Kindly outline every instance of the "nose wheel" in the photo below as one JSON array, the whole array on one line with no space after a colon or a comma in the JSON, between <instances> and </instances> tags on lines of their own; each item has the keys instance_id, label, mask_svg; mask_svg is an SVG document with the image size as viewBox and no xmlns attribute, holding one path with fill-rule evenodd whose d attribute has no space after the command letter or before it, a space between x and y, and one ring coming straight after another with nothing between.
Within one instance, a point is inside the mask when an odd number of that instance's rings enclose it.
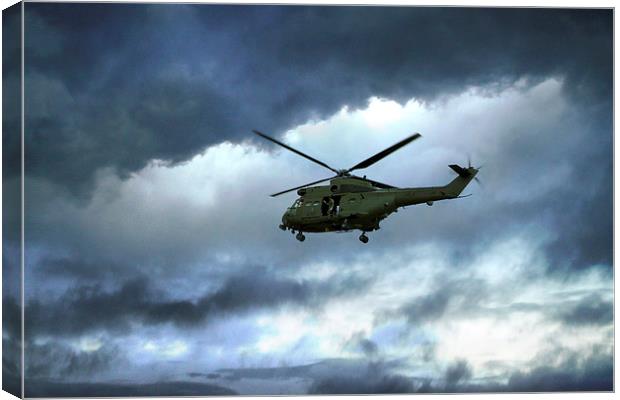
<instances>
[{"instance_id":1,"label":"nose wheel","mask_svg":"<svg viewBox=\"0 0 620 400\"><path fill-rule=\"evenodd\" d=\"M359 240L363 243L365 244L366 243L370 240L369 239L366 235L365 232L363 233L359 236Z\"/></svg>"},{"instance_id":2,"label":"nose wheel","mask_svg":"<svg viewBox=\"0 0 620 400\"><path fill-rule=\"evenodd\" d=\"M302 232L298 232L295 237L298 241L303 242L305 239L305 237Z\"/></svg>"}]
</instances>

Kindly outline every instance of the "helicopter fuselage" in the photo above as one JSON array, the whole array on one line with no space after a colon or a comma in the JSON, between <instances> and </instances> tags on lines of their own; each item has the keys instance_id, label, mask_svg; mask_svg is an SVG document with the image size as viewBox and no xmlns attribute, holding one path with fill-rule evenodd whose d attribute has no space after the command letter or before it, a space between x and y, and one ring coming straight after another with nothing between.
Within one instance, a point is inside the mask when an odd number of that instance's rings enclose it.
<instances>
[{"instance_id":1,"label":"helicopter fuselage","mask_svg":"<svg viewBox=\"0 0 620 400\"><path fill-rule=\"evenodd\" d=\"M383 189L377 188L368 182L358 179L343 177L333 178L329 185L302 188L298 190L299 197L292 206L287 209L282 218L281 228L301 232L326 232L347 231L357 229L367 232L379 229L379 223L401 207L426 203L431 206L434 201L456 198L467 184L473 179L477 171L472 171L471 175L464 177L459 176L446 186L414 188L395 188Z\"/></svg>"}]
</instances>

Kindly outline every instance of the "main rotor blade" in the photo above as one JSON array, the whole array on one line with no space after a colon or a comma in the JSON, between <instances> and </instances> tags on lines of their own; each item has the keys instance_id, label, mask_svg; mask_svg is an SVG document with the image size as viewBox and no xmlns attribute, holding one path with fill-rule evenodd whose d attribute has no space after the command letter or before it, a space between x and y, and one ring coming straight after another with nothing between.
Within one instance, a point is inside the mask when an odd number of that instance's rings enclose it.
<instances>
[{"instance_id":1,"label":"main rotor blade","mask_svg":"<svg viewBox=\"0 0 620 400\"><path fill-rule=\"evenodd\" d=\"M351 175L350 178L353 178L369 182L375 186L384 189L396 189L397 187L380 182L369 179L368 178Z\"/></svg>"},{"instance_id":2,"label":"main rotor blade","mask_svg":"<svg viewBox=\"0 0 620 400\"><path fill-rule=\"evenodd\" d=\"M334 177L330 177L328 178L322 179L317 181L306 184L290 189L273 194L269 195L272 197L275 197L285 193L289 192L302 188L313 185L319 183L329 180L330 180Z\"/></svg>"},{"instance_id":3,"label":"main rotor blade","mask_svg":"<svg viewBox=\"0 0 620 400\"><path fill-rule=\"evenodd\" d=\"M363 161L352 167L348 170L349 172L358 169L362 169L367 167L375 163L389 155L395 151L415 140L422 136L420 135L422 134L416 133L407 138L378 153L371 157Z\"/></svg>"},{"instance_id":4,"label":"main rotor blade","mask_svg":"<svg viewBox=\"0 0 620 400\"><path fill-rule=\"evenodd\" d=\"M263 137L263 138L281 146L301 156L322 166L338 174L338 171L325 163L318 160L312 157L281 142L267 135L256 130L252 131L259 136Z\"/></svg>"}]
</instances>

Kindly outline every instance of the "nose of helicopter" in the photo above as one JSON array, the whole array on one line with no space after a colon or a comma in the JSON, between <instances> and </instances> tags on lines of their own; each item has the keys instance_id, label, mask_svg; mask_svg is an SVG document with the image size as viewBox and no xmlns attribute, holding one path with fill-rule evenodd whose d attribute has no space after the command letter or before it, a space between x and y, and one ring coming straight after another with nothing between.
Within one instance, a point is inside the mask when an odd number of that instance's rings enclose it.
<instances>
[{"instance_id":1,"label":"nose of helicopter","mask_svg":"<svg viewBox=\"0 0 620 400\"><path fill-rule=\"evenodd\" d=\"M282 216L282 224L286 226L287 226L289 221L289 216L290 212L288 209Z\"/></svg>"},{"instance_id":2,"label":"nose of helicopter","mask_svg":"<svg viewBox=\"0 0 620 400\"><path fill-rule=\"evenodd\" d=\"M282 230L286 230L288 226L288 216L287 218L288 211L284 213L282 217L282 224L279 225L279 228Z\"/></svg>"}]
</instances>

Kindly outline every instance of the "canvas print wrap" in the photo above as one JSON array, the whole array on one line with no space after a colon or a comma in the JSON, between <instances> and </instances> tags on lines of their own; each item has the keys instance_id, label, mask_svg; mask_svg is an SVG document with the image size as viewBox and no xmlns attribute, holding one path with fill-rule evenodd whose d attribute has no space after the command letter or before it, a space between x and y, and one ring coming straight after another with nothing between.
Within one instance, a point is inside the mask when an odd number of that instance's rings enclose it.
<instances>
[{"instance_id":1,"label":"canvas print wrap","mask_svg":"<svg viewBox=\"0 0 620 400\"><path fill-rule=\"evenodd\" d=\"M24 163L25 395L31 397L171 395L176 396L503 392L613 391L612 150L613 13L611 9L479 8L53 3L24 4ZM20 315L17 288L19 246L16 191L19 180L16 114L3 113L4 172L4 315ZM5 318L3 326L3 375L19 377L20 329ZM19 79L12 57L4 57L3 84Z\"/></svg>"},{"instance_id":2,"label":"canvas print wrap","mask_svg":"<svg viewBox=\"0 0 620 400\"><path fill-rule=\"evenodd\" d=\"M22 147L21 137L22 125L21 111L22 101L22 64L21 60L22 38L22 4L16 4L2 11L2 170L2 312L2 389L18 397L22 397L22 293L21 289L22 281L21 269L22 257L22 181L21 177L22 165L21 159Z\"/></svg>"}]
</instances>

